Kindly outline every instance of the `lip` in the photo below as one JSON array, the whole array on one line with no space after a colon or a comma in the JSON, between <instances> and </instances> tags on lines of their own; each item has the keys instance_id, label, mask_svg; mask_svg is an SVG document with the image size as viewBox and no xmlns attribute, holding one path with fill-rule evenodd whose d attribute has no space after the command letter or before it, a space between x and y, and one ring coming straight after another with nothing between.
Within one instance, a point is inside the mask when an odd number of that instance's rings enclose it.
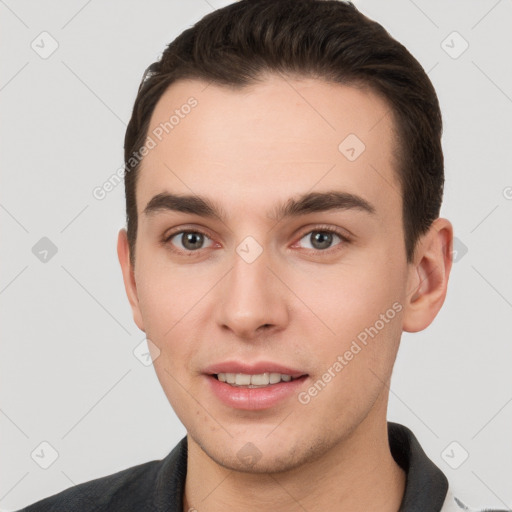
<instances>
[{"instance_id":1,"label":"lip","mask_svg":"<svg viewBox=\"0 0 512 512\"><path fill-rule=\"evenodd\" d=\"M230 408L254 411L268 409L276 406L293 396L297 396L301 387L308 376L304 375L288 382L283 381L279 383L257 388L252 388L236 387L224 382L219 381L214 375L206 375L210 390L217 398L221 402Z\"/></svg>"},{"instance_id":2,"label":"lip","mask_svg":"<svg viewBox=\"0 0 512 512\"><path fill-rule=\"evenodd\" d=\"M206 368L203 372L208 375L215 375L219 373L238 373L254 375L266 373L278 373L290 375L293 378L298 378L307 374L306 372L295 369L276 363L267 361L263 361L252 363L248 363L233 361L226 361L224 362L216 363Z\"/></svg>"},{"instance_id":3,"label":"lip","mask_svg":"<svg viewBox=\"0 0 512 512\"><path fill-rule=\"evenodd\" d=\"M297 395L304 382L310 376L305 372L273 362L263 361L252 363L248 363L233 361L226 361L209 366L204 372L211 392L219 401L230 408L246 410L262 410L271 408L276 406L293 396ZM292 380L288 382L281 381L279 383L257 388L236 387L220 381L214 376L220 373L241 373L246 374L279 373L292 376Z\"/></svg>"}]
</instances>

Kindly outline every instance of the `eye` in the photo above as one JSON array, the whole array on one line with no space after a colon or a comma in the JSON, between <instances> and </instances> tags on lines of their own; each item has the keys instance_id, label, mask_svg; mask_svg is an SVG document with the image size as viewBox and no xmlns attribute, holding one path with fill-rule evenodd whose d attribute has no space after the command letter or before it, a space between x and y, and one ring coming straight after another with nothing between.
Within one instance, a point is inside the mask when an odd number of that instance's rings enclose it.
<instances>
[{"instance_id":1,"label":"eye","mask_svg":"<svg viewBox=\"0 0 512 512\"><path fill-rule=\"evenodd\" d=\"M308 245L304 248L314 250L325 251L331 248L336 241L341 242L349 242L348 238L339 232L333 229L319 228L309 232L299 240L298 244L304 239Z\"/></svg>"},{"instance_id":2,"label":"eye","mask_svg":"<svg viewBox=\"0 0 512 512\"><path fill-rule=\"evenodd\" d=\"M172 250L178 253L191 255L195 252L199 252L202 249L210 247L216 244L207 234L196 230L182 230L169 234L163 241L164 244L173 246ZM304 248L316 251L327 252L336 245L340 245L341 242L350 242L350 239L337 230L330 228L323 228L321 227L304 234L294 246L300 245L303 240L305 245Z\"/></svg>"},{"instance_id":3,"label":"eye","mask_svg":"<svg viewBox=\"0 0 512 512\"><path fill-rule=\"evenodd\" d=\"M206 240L210 241L210 247L213 242L206 234L199 231L194 231L190 230L186 231L175 232L166 238L165 243L168 243L177 247L178 251L176 252L188 253L197 251L201 249L205 248L204 244Z\"/></svg>"}]
</instances>

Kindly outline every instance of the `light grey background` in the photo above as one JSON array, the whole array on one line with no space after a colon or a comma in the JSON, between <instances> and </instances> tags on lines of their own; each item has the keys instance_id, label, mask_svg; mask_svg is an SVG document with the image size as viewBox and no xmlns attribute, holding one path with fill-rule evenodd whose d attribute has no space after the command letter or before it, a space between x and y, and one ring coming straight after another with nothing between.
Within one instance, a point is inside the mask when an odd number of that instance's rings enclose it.
<instances>
[{"instance_id":1,"label":"light grey background","mask_svg":"<svg viewBox=\"0 0 512 512\"><path fill-rule=\"evenodd\" d=\"M145 338L132 321L115 249L117 232L124 224L124 187L119 185L100 202L91 193L122 166L122 149L125 131L141 75L176 35L206 14L230 1L52 1L0 0L0 34L3 51L0 76L2 185L0 189L1 254L0 305L2 331L0 417L0 508L13 510L78 483L165 456L185 432L166 399L153 370L134 356L133 351ZM436 87L444 116L444 145L447 179L443 215L453 221L459 248L444 309L425 332L404 336L391 384L389 419L410 426L433 461L444 471L458 495L472 506L512 507L512 380L511 376L512 264L512 70L512 1L504 0L467 1L355 0L361 11L380 22L420 60ZM31 249L46 236L59 251L44 264ZM47 441L58 453L58 459L45 471L34 461L52 453L42 442ZM45 60L31 47L32 41L40 51L52 49L44 30L59 43L56 51ZM451 469L463 459L464 450L470 454L458 469Z\"/></svg>"}]
</instances>

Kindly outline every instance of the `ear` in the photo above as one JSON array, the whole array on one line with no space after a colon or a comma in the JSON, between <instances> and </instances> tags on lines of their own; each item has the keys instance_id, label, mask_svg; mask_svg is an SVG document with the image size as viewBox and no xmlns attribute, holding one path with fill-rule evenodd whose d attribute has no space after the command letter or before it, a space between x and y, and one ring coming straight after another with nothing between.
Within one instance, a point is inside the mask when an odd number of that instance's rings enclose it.
<instances>
[{"instance_id":1,"label":"ear","mask_svg":"<svg viewBox=\"0 0 512 512\"><path fill-rule=\"evenodd\" d=\"M429 230L418 241L414 255L413 261L409 266L409 273L407 283L407 294L405 302L405 312L403 318L403 330L409 332L416 332L425 329L433 321L443 304L446 296L448 280L452 265L453 228L448 219L438 218L432 224Z\"/></svg>"},{"instance_id":2,"label":"ear","mask_svg":"<svg viewBox=\"0 0 512 512\"><path fill-rule=\"evenodd\" d=\"M125 289L129 302L131 306L134 320L139 329L145 332L141 313L139 303L135 278L134 269L130 261L130 251L126 229L122 228L118 233L117 252L122 271Z\"/></svg>"}]
</instances>

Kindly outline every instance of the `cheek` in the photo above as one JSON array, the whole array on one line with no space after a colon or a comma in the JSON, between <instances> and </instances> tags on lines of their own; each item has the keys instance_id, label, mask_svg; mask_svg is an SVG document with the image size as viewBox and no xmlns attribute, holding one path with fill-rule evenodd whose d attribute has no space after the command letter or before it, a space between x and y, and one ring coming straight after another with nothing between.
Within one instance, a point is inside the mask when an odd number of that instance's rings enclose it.
<instances>
[{"instance_id":1,"label":"cheek","mask_svg":"<svg viewBox=\"0 0 512 512\"><path fill-rule=\"evenodd\" d=\"M139 259L140 267L137 277L137 291L140 309L144 322L147 338L154 342L160 351L160 355L155 364L155 369L161 373L166 369L174 375L182 375L190 370L187 365L192 365L199 340L195 337L205 329L199 327L212 318L208 295L218 279L217 273L211 268L194 268L190 265L171 265L163 258L150 257L149 253ZM171 378L169 384L174 385Z\"/></svg>"},{"instance_id":2,"label":"cheek","mask_svg":"<svg viewBox=\"0 0 512 512\"><path fill-rule=\"evenodd\" d=\"M316 362L314 380L301 397L310 417L323 418L324 424L340 425L354 418L362 419L381 394L391 373L398 348L401 332L401 319L403 307L400 301L400 280L390 272L386 273L383 269L365 269L364 273L353 268L348 271L341 271L329 280L315 279L316 285L309 294L307 304L319 319L312 317L304 320L300 328L308 331L308 338L313 339L316 331L316 346L310 348ZM328 333L319 337L318 332ZM299 293L307 292L304 287Z\"/></svg>"},{"instance_id":3,"label":"cheek","mask_svg":"<svg viewBox=\"0 0 512 512\"><path fill-rule=\"evenodd\" d=\"M360 267L356 265L341 266L335 271L331 268L322 273L317 271L314 276L295 281L297 295L303 299L307 306L303 308L303 320L299 320L302 330L308 333L306 338L316 340L314 349L310 348L315 360L315 374L318 384L310 393L314 394L322 389L325 382L329 383L314 407L319 407L318 413L330 403L343 403L346 407L355 411L365 407L378 396L392 369L399 343L401 332L401 281L399 269L393 269L389 263L377 265L373 259L373 264Z\"/></svg>"},{"instance_id":4,"label":"cheek","mask_svg":"<svg viewBox=\"0 0 512 512\"><path fill-rule=\"evenodd\" d=\"M207 287L208 281L195 273L191 276L190 266L171 266L166 262L142 253L142 256L139 261L140 266L136 277L139 306L147 328L160 338L170 336L180 319L185 319L187 315L195 306Z\"/></svg>"},{"instance_id":5,"label":"cheek","mask_svg":"<svg viewBox=\"0 0 512 512\"><path fill-rule=\"evenodd\" d=\"M187 353L190 349L190 343L183 343L184 328L187 322L187 312L190 308L187 296L191 293L174 279L170 278L168 274L157 271L153 272L151 267L146 265L140 273L140 279L137 286L140 312L144 322L146 336L156 347L157 358L153 358L153 364L158 377L162 384L165 382L164 390L172 389L172 395L176 393L176 381L171 377L178 377L178 372L184 370L184 365L190 358ZM176 365L176 361L181 361L181 367ZM180 292L176 293L177 288Z\"/></svg>"},{"instance_id":6,"label":"cheek","mask_svg":"<svg viewBox=\"0 0 512 512\"><path fill-rule=\"evenodd\" d=\"M201 292L194 288L195 280L192 282L180 279L179 275L150 265L141 265L140 280L141 285L137 288L140 308L146 330L146 337L156 345L157 358L153 358L154 369L167 398L177 415L181 418L187 413L187 407L190 407L190 398L184 389L189 387L188 381L190 372L189 364L194 360L195 346L191 341L190 322L195 311L193 307L201 296Z\"/></svg>"},{"instance_id":7,"label":"cheek","mask_svg":"<svg viewBox=\"0 0 512 512\"><path fill-rule=\"evenodd\" d=\"M314 269L316 271L294 276L291 287L303 304L302 308L310 321L306 322L316 329L322 329L323 333L338 338L342 341L357 335L360 331L376 322L381 314L385 313L396 301L401 299L401 290L403 285L397 272L387 266L374 263L370 265L360 265L342 264L337 269L333 266Z\"/></svg>"}]
</instances>

